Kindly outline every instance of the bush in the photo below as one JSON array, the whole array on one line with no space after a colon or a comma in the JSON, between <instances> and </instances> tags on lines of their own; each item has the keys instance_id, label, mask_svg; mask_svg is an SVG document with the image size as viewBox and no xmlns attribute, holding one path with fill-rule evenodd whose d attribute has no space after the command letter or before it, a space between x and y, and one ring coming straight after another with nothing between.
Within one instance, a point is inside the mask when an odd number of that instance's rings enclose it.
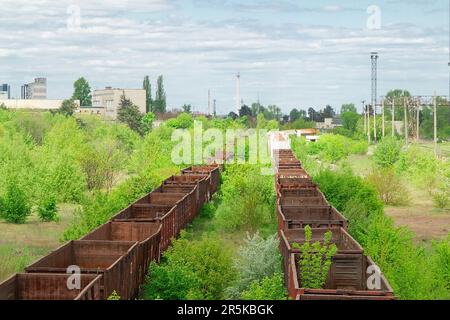
<instances>
[{"instance_id":1,"label":"bush","mask_svg":"<svg viewBox=\"0 0 450 320\"><path fill-rule=\"evenodd\" d=\"M0 216L8 222L12 223L21 224L25 223L27 218L31 213L31 207L28 199L25 193L21 188L16 181L12 180L7 184L6 193L5 197L1 201L1 209Z\"/></svg>"},{"instance_id":2,"label":"bush","mask_svg":"<svg viewBox=\"0 0 450 320\"><path fill-rule=\"evenodd\" d=\"M301 245L296 243L292 244L294 249L299 249L300 251L299 269L301 274L301 288L318 289L323 288L327 280L331 266L333 256L337 253L337 248L335 244L331 244L332 234L330 230L325 233L323 244L318 241L311 243L312 239L312 230L310 226L305 227L305 243Z\"/></svg>"},{"instance_id":3,"label":"bush","mask_svg":"<svg viewBox=\"0 0 450 320\"><path fill-rule=\"evenodd\" d=\"M38 207L38 215L41 221L48 222L55 221L59 221L58 217L57 212L58 211L55 197L51 196L46 196L41 202Z\"/></svg>"},{"instance_id":4,"label":"bush","mask_svg":"<svg viewBox=\"0 0 450 320\"><path fill-rule=\"evenodd\" d=\"M352 235L358 240L367 232L367 228L373 218L384 214L384 206L378 195L377 191L367 182L363 179L355 176L349 172L333 172L329 170L323 170L312 179L317 183L329 202L345 215L349 222L349 228Z\"/></svg>"},{"instance_id":5,"label":"bush","mask_svg":"<svg viewBox=\"0 0 450 320\"><path fill-rule=\"evenodd\" d=\"M409 195L407 190L399 178L396 174L395 170L391 168L383 168L374 170L367 178L368 182L376 189L379 195L381 200L386 204L395 206L400 205L405 205L409 203Z\"/></svg>"},{"instance_id":6,"label":"bush","mask_svg":"<svg viewBox=\"0 0 450 320\"><path fill-rule=\"evenodd\" d=\"M450 203L449 191L446 189L442 189L437 191L436 192L433 196L433 200L435 207L441 209L447 209Z\"/></svg>"},{"instance_id":7,"label":"bush","mask_svg":"<svg viewBox=\"0 0 450 320\"><path fill-rule=\"evenodd\" d=\"M281 256L278 248L279 242L277 235L270 236L265 240L258 234L255 235L246 239L245 245L241 246L238 251L238 255L234 262L235 269L237 272L237 277L233 285L226 289L226 296L230 299L238 299L242 298L243 292L249 289L251 284L254 282L258 283L267 277L270 277L277 273L281 272Z\"/></svg>"},{"instance_id":8,"label":"bush","mask_svg":"<svg viewBox=\"0 0 450 320\"><path fill-rule=\"evenodd\" d=\"M181 114L177 116L177 118L170 119L166 121L166 126L176 129L187 129L192 127L194 123L194 119L193 119L192 115L185 113L181 113Z\"/></svg>"},{"instance_id":9,"label":"bush","mask_svg":"<svg viewBox=\"0 0 450 320\"><path fill-rule=\"evenodd\" d=\"M242 295L243 300L286 300L286 296L287 296L285 288L282 274L277 273L272 276L263 278L260 282L256 281L252 282L248 290L244 291Z\"/></svg>"},{"instance_id":10,"label":"bush","mask_svg":"<svg viewBox=\"0 0 450 320\"><path fill-rule=\"evenodd\" d=\"M216 213L216 217L219 227L229 231L244 229L246 230L255 231L268 224L274 224L274 213L275 193L273 187L273 182L271 177L261 175L261 168L257 166L247 165L229 165L223 175L224 182L220 196L221 201Z\"/></svg>"},{"instance_id":11,"label":"bush","mask_svg":"<svg viewBox=\"0 0 450 320\"><path fill-rule=\"evenodd\" d=\"M377 165L381 167L390 167L394 165L399 159L402 145L397 139L391 137L387 137L380 142L375 150L374 155L374 160Z\"/></svg>"},{"instance_id":12,"label":"bush","mask_svg":"<svg viewBox=\"0 0 450 320\"><path fill-rule=\"evenodd\" d=\"M234 276L231 253L220 239L209 237L204 238L198 241L190 241L186 239L186 233L182 232L180 240L174 241L173 246L166 251L163 257L163 261L160 265L152 264L150 270L143 292L144 298L149 299L162 299L177 300L194 299L215 300L222 299L224 290L229 283L234 280Z\"/></svg>"}]
</instances>

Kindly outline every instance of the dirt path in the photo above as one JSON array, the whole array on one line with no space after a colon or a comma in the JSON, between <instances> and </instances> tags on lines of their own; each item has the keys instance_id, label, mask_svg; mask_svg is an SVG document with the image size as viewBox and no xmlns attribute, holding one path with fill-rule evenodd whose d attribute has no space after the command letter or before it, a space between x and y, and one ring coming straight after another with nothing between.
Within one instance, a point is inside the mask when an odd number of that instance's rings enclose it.
<instances>
[{"instance_id":1,"label":"dirt path","mask_svg":"<svg viewBox=\"0 0 450 320\"><path fill-rule=\"evenodd\" d=\"M418 242L442 239L446 237L450 232L450 213L445 211L438 213L431 212L430 207L422 207L416 206L414 207L386 207L386 214L394 219L396 225L402 226L406 226L416 234L415 239Z\"/></svg>"}]
</instances>

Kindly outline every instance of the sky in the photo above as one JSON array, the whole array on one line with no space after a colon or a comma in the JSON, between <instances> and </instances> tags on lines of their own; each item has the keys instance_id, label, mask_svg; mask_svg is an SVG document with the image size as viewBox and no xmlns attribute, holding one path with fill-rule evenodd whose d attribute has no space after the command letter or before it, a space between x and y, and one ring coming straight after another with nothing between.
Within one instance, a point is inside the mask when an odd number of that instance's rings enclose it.
<instances>
[{"instance_id":1,"label":"sky","mask_svg":"<svg viewBox=\"0 0 450 320\"><path fill-rule=\"evenodd\" d=\"M236 73L241 73L241 97L248 106L259 98L262 105L277 104L286 114L293 108L323 108L328 103L338 110L343 103L354 103L361 109L361 100L370 100L371 76L370 51L378 51L378 96L384 95L389 89L398 88L407 89L416 95L449 94L449 0L355 0L333 1L279 0L96 0L0 0L0 83L9 83L14 97L19 97L21 85L41 76L48 77L48 99L63 99L72 96L74 80L84 76L95 90L109 86L123 88L140 88L145 74L151 77L154 94L157 75L163 75L169 108L180 108L184 103L193 105L195 111L207 111L209 88L213 99L217 99L217 112L222 115L236 109Z\"/></svg>"}]
</instances>

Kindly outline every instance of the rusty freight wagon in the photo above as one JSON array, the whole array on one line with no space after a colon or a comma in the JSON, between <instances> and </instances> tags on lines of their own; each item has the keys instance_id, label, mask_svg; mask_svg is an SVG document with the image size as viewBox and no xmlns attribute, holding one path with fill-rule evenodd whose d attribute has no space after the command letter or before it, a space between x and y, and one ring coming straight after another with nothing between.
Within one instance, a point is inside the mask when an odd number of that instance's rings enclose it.
<instances>
[{"instance_id":1,"label":"rusty freight wagon","mask_svg":"<svg viewBox=\"0 0 450 320\"><path fill-rule=\"evenodd\" d=\"M278 198L287 197L316 197L322 194L317 187L317 186L313 185L315 186L301 187L287 187L289 188L283 187L278 189L277 192L277 196Z\"/></svg>"},{"instance_id":2,"label":"rusty freight wagon","mask_svg":"<svg viewBox=\"0 0 450 320\"><path fill-rule=\"evenodd\" d=\"M363 248L348 234L346 230L342 228L335 227L333 228L312 228L312 243L317 241L322 243L326 232L330 231L332 234L331 242L337 246L338 252L333 258L333 263L330 272L330 276L326 285L331 288L345 289L346 288L359 288L362 280L362 276L365 271L363 263ZM306 242L305 237L305 229L293 229L291 230L282 230L280 233L280 250L282 254L285 273L285 280L288 284L289 269L291 254L300 254L299 250L293 248L293 244L298 244L302 245Z\"/></svg>"},{"instance_id":3,"label":"rusty freight wagon","mask_svg":"<svg viewBox=\"0 0 450 320\"><path fill-rule=\"evenodd\" d=\"M137 250L138 242L133 242L91 241L71 241L24 269L28 273L50 273L65 274L70 266L76 266L80 268L81 274L92 274L103 275L101 283L103 296L105 298L110 296L114 290L124 299L130 299L133 295L133 286L136 282L135 279L136 273L134 268L137 262Z\"/></svg>"},{"instance_id":4,"label":"rusty freight wagon","mask_svg":"<svg viewBox=\"0 0 450 320\"><path fill-rule=\"evenodd\" d=\"M347 230L348 224L348 220L338 211L333 207L329 205L314 205L292 206L284 206L279 203L277 205L277 211L279 230L296 229L305 227L308 225L313 228L334 227L343 227Z\"/></svg>"},{"instance_id":5,"label":"rusty freight wagon","mask_svg":"<svg viewBox=\"0 0 450 320\"><path fill-rule=\"evenodd\" d=\"M0 300L99 300L104 299L101 287L102 276L93 274L84 274L80 275L80 289L69 289L68 285L71 281L71 274L31 273L19 273L12 276L4 282L0 284Z\"/></svg>"},{"instance_id":6,"label":"rusty freight wagon","mask_svg":"<svg viewBox=\"0 0 450 320\"><path fill-rule=\"evenodd\" d=\"M216 192L220 183L220 169L219 165L209 165L207 166L193 166L186 169L182 170L182 174L185 175L192 175L205 174L205 173L210 175L210 196Z\"/></svg>"},{"instance_id":7,"label":"rusty freight wagon","mask_svg":"<svg viewBox=\"0 0 450 320\"><path fill-rule=\"evenodd\" d=\"M199 204L199 208L209 200L208 195L208 175L204 174L200 175L196 175L192 174L192 175L173 176L163 181L163 185L193 185L198 184Z\"/></svg>"},{"instance_id":8,"label":"rusty freight wagon","mask_svg":"<svg viewBox=\"0 0 450 320\"><path fill-rule=\"evenodd\" d=\"M136 283L134 285L134 296L137 296L140 284L144 282L148 269L149 264L153 261L159 262L160 256L161 224L148 222L108 222L86 235L80 240L96 240L119 241L126 241L139 242L136 267L137 275L135 278Z\"/></svg>"},{"instance_id":9,"label":"rusty freight wagon","mask_svg":"<svg viewBox=\"0 0 450 320\"><path fill-rule=\"evenodd\" d=\"M152 194L182 194L186 195L175 205L182 210L177 211L182 215L176 218L180 223L180 229L184 228L193 220L196 215L199 208L197 204L199 201L198 188L197 184L192 186L188 185L177 185L173 184L167 185L163 184L152 192Z\"/></svg>"},{"instance_id":10,"label":"rusty freight wagon","mask_svg":"<svg viewBox=\"0 0 450 320\"><path fill-rule=\"evenodd\" d=\"M368 284L375 285L368 277L373 275L366 272L368 270L376 270L378 268L371 258L363 255L362 262L362 274L359 283L355 283L355 287L347 287L341 288L334 286L333 276L335 271L331 271L328 278L327 283L323 289L315 289L303 288L301 284L301 273L298 267L298 262L301 255L293 253L291 256L289 266L289 279L288 290L290 298L297 300L396 300L392 288L383 274L379 273L379 284L376 280L375 286L369 288ZM342 270L343 275L346 271L352 273L355 271L350 267ZM336 267L333 261L332 268ZM376 284L380 286L377 288Z\"/></svg>"}]
</instances>

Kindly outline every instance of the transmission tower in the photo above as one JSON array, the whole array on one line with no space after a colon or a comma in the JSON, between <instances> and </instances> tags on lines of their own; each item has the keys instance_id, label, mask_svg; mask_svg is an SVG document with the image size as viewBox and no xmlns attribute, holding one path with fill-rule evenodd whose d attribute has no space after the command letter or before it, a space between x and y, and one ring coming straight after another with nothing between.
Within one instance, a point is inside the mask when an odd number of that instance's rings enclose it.
<instances>
[{"instance_id":1,"label":"transmission tower","mask_svg":"<svg viewBox=\"0 0 450 320\"><path fill-rule=\"evenodd\" d=\"M377 95L377 65L378 57L379 57L377 52L371 52L371 86L372 84L371 92L372 96L371 97L371 103L373 108L374 122L374 139L375 143L377 141L376 122L376 117Z\"/></svg>"}]
</instances>

